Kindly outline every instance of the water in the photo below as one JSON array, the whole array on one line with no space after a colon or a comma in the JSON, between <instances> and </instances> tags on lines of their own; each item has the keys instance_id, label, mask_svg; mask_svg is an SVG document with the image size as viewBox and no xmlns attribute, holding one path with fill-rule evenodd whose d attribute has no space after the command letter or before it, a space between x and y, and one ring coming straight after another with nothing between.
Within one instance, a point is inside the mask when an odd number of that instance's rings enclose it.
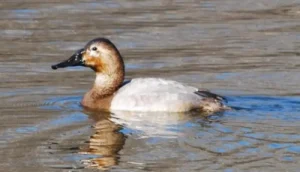
<instances>
[{"instance_id":1,"label":"water","mask_svg":"<svg viewBox=\"0 0 300 172\"><path fill-rule=\"evenodd\" d=\"M300 159L300 87L299 71L300 25L300 2L295 0L277 1L257 0L241 1L234 0L190 1L154 1L148 2L123 0L115 1L85 1L75 2L68 0L62 2L56 1L41 2L32 0L25 2L16 0L12 2L0 2L0 77L1 81L0 94L0 151L1 155L0 166L5 171L96 171L100 170L123 171L220 171L228 172L239 171L298 171ZM65 59L91 39L102 36L110 38L120 50L125 59L127 78L152 76L173 79L201 88L207 88L226 97L230 106L236 107L236 110L220 113L207 117L200 114L136 113L121 112L113 114L85 111L79 104L83 94L90 88L95 75L88 69L78 67L52 71L50 66Z\"/></svg>"}]
</instances>

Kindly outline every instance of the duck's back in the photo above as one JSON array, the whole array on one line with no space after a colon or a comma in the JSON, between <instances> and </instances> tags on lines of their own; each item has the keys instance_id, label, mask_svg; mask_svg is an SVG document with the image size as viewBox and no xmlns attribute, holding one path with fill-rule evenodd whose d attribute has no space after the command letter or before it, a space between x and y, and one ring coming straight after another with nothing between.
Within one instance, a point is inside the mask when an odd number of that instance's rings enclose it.
<instances>
[{"instance_id":1,"label":"duck's back","mask_svg":"<svg viewBox=\"0 0 300 172\"><path fill-rule=\"evenodd\" d=\"M132 80L128 83L123 86L115 93L111 103L111 110L117 110L140 111L154 111L177 112L182 112L189 111L198 107L203 106L203 103L205 103L205 97L197 94L198 89L175 81L156 78L138 78ZM217 104L221 105L220 103Z\"/></svg>"}]
</instances>

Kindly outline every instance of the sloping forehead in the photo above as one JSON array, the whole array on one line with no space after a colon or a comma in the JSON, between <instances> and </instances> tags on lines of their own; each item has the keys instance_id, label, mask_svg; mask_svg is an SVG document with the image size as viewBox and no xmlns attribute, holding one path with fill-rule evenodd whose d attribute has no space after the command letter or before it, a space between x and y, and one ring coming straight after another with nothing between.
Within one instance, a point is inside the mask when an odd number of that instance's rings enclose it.
<instances>
[{"instance_id":1,"label":"sloping forehead","mask_svg":"<svg viewBox=\"0 0 300 172\"><path fill-rule=\"evenodd\" d=\"M104 45L107 45L114 46L112 43L112 42L105 38L96 38L90 41L86 44L85 49L91 48L89 47L92 45L97 45L95 44L102 45L100 44Z\"/></svg>"}]
</instances>

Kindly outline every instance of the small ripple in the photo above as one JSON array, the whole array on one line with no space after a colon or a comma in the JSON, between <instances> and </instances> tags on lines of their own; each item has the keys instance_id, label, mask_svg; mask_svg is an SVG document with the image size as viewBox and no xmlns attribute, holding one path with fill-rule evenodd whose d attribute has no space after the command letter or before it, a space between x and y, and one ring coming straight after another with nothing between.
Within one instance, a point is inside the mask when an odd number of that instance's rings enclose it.
<instances>
[{"instance_id":1,"label":"small ripple","mask_svg":"<svg viewBox=\"0 0 300 172\"><path fill-rule=\"evenodd\" d=\"M66 96L64 97L53 97L46 100L45 101L40 107L41 109L50 110L66 110L77 111L82 109L80 102L82 97L80 96Z\"/></svg>"},{"instance_id":2,"label":"small ripple","mask_svg":"<svg viewBox=\"0 0 300 172\"><path fill-rule=\"evenodd\" d=\"M291 162L295 161L293 157L291 156L285 156L281 158L280 157L280 161L287 162Z\"/></svg>"},{"instance_id":3,"label":"small ripple","mask_svg":"<svg viewBox=\"0 0 300 172\"><path fill-rule=\"evenodd\" d=\"M294 153L299 155L300 153L300 146L298 145L295 145L291 146L287 148L286 149L287 152Z\"/></svg>"},{"instance_id":4,"label":"small ripple","mask_svg":"<svg viewBox=\"0 0 300 172\"><path fill-rule=\"evenodd\" d=\"M274 150L279 149L289 147L294 144L290 144L278 143L274 142L276 143L271 143L267 146L271 149L276 149Z\"/></svg>"},{"instance_id":5,"label":"small ripple","mask_svg":"<svg viewBox=\"0 0 300 172\"><path fill-rule=\"evenodd\" d=\"M289 121L300 120L300 116L296 114L300 113L300 98L298 97L290 97L286 96L282 97L274 96L260 96L256 95L258 96L228 96L229 102L229 106L235 107L237 108L233 108L239 112L239 111L242 113L231 113L234 115L238 115L240 114L246 117L252 118L248 120L258 120L264 118L267 116L270 118L284 120ZM253 113L255 115L255 119L253 115ZM268 114L272 114L273 115L268 115Z\"/></svg>"}]
</instances>

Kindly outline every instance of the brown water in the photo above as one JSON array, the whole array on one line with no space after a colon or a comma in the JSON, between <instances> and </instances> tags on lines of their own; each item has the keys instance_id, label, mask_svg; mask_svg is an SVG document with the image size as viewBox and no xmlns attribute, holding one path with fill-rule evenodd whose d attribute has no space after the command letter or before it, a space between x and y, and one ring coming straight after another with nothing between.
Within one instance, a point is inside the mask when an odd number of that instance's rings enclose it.
<instances>
[{"instance_id":1,"label":"brown water","mask_svg":"<svg viewBox=\"0 0 300 172\"><path fill-rule=\"evenodd\" d=\"M300 167L300 56L300 1L294 0L259 0L241 1L237 0L185 1L138 1L132 0L102 1L88 0L75 2L71 0L50 0L46 1L28 0L25 4L22 0L7 1L0 2L0 97L0 156L0 171L95 171L109 169L113 171L252 171L299 171ZM200 114L132 113L109 114L84 111L79 104L81 97L91 86L94 76L90 70L78 67L54 71L49 66L65 59L91 39L97 37L108 37L115 43L125 58L128 78L151 76L169 78L202 88L208 88L227 97L229 105L239 109L203 118Z\"/></svg>"}]
</instances>

